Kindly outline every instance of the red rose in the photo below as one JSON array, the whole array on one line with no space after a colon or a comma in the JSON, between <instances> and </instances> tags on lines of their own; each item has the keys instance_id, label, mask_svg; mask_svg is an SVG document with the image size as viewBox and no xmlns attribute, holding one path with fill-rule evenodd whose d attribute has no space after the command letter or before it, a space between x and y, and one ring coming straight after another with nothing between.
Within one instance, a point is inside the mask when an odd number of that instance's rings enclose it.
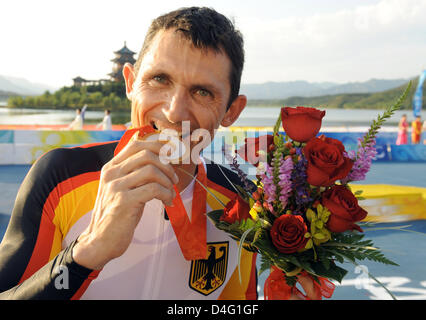
<instances>
[{"instance_id":1,"label":"red rose","mask_svg":"<svg viewBox=\"0 0 426 320\"><path fill-rule=\"evenodd\" d=\"M304 236L307 231L307 227L302 217L300 216L288 214L284 214L277 218L274 222L270 231L271 238L273 243L279 252L283 253L288 254L296 252L299 250L304 248L308 239L304 237Z\"/></svg>"},{"instance_id":2,"label":"red rose","mask_svg":"<svg viewBox=\"0 0 426 320\"><path fill-rule=\"evenodd\" d=\"M245 145L239 148L237 152L241 158L257 167L259 161L266 161L266 156L262 157L259 153L259 149L268 153L270 145L273 145L273 135L266 135L253 138L245 138Z\"/></svg>"},{"instance_id":3,"label":"red rose","mask_svg":"<svg viewBox=\"0 0 426 320\"><path fill-rule=\"evenodd\" d=\"M309 141L304 148L303 151L308 163L307 166L307 182L314 186L330 186L337 180L345 178L349 173L353 165L353 160L344 156L345 149L342 143L338 140L322 136L319 138L314 138Z\"/></svg>"},{"instance_id":4,"label":"red rose","mask_svg":"<svg viewBox=\"0 0 426 320\"><path fill-rule=\"evenodd\" d=\"M362 220L367 216L367 212L358 205L358 201L351 191L342 185L335 185L330 189L325 191L322 195L321 204L331 212L331 214L327 223L327 228L333 232L343 232L347 230L352 230L356 229L362 233L362 229L354 223Z\"/></svg>"},{"instance_id":5,"label":"red rose","mask_svg":"<svg viewBox=\"0 0 426 320\"><path fill-rule=\"evenodd\" d=\"M247 218L251 218L251 216L249 212L250 210L249 204L243 200L240 196L237 196L230 201L229 201L224 209L224 213L223 214L220 218L221 221L224 221L230 224L231 224L237 221L246 220Z\"/></svg>"},{"instance_id":6,"label":"red rose","mask_svg":"<svg viewBox=\"0 0 426 320\"><path fill-rule=\"evenodd\" d=\"M321 111L317 109L299 106L295 108L287 107L281 108L281 118L283 127L285 132L292 140L300 142L305 142L316 136L319 131L321 127L322 119L325 115L325 111Z\"/></svg>"}]
</instances>

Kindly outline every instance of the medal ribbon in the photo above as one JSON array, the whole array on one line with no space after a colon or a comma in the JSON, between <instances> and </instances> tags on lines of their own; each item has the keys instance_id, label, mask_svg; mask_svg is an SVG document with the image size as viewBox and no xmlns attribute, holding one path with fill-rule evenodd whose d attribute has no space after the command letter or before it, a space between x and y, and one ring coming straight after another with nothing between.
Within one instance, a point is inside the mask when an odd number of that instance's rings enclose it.
<instances>
[{"instance_id":1,"label":"medal ribbon","mask_svg":"<svg viewBox=\"0 0 426 320\"><path fill-rule=\"evenodd\" d=\"M143 137L146 134L155 132L154 128L150 126L143 126L145 127L138 128L134 128L126 130L119 142L114 151L114 156L115 156L128 144L130 140L137 131L139 131L139 137Z\"/></svg>"},{"instance_id":2,"label":"medal ribbon","mask_svg":"<svg viewBox=\"0 0 426 320\"><path fill-rule=\"evenodd\" d=\"M171 223L180 247L183 255L186 260L192 260L207 259L206 224L206 202L207 192L201 185L207 186L207 176L202 162L198 166L198 177L199 183L196 179L193 193L192 202L192 219L190 221L177 188L174 186L176 196L173 201L173 206L166 206L166 211Z\"/></svg>"},{"instance_id":3,"label":"medal ribbon","mask_svg":"<svg viewBox=\"0 0 426 320\"><path fill-rule=\"evenodd\" d=\"M190 260L207 259L206 224L206 204L207 192L201 185L207 186L207 176L202 162L198 166L198 172L197 179L201 182L195 181L192 202L192 218L190 221L179 192L176 186L173 186L177 196L173 199L173 206L166 206L166 211L174 231L183 255L186 260ZM139 131L139 137L143 137L146 133L156 132L151 126L144 126L146 127L130 129L125 132L119 142L114 152L114 156L118 154L127 144L136 132Z\"/></svg>"}]
</instances>

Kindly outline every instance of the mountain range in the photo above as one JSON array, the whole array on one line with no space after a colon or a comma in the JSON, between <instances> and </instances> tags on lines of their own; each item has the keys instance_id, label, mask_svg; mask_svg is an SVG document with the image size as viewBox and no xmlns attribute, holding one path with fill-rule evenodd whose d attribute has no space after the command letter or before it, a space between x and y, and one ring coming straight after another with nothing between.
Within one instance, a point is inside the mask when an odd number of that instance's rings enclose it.
<instances>
[{"instance_id":1,"label":"mountain range","mask_svg":"<svg viewBox=\"0 0 426 320\"><path fill-rule=\"evenodd\" d=\"M296 96L301 97L308 97L330 95L352 93L370 93L379 92L398 87L407 82L409 79L372 79L364 82L351 82L342 84L330 82L316 82L300 81L278 82L269 82L258 84L242 84L240 92L248 97L249 100L258 100L283 99ZM17 95L25 96L42 94L47 90L53 92L59 88L53 88L47 85L32 82L26 79L0 75L0 100L7 100L8 96Z\"/></svg>"},{"instance_id":2,"label":"mountain range","mask_svg":"<svg viewBox=\"0 0 426 320\"><path fill-rule=\"evenodd\" d=\"M46 90L53 91L57 90L59 88L54 88L45 84L35 83L23 78L14 77L2 75L0 75L0 97L7 97L13 95L19 95L23 96L34 95L38 95L43 94Z\"/></svg>"},{"instance_id":3,"label":"mountain range","mask_svg":"<svg viewBox=\"0 0 426 320\"><path fill-rule=\"evenodd\" d=\"M258 100L283 99L296 96L301 97L309 97L329 95L356 93L370 93L379 92L395 88L406 83L410 79L394 79L390 80L382 79L372 79L364 82L352 82L341 84L330 82L315 82L313 83L305 81L277 82L268 82L261 84L242 84L240 92L246 95L249 100Z\"/></svg>"}]
</instances>

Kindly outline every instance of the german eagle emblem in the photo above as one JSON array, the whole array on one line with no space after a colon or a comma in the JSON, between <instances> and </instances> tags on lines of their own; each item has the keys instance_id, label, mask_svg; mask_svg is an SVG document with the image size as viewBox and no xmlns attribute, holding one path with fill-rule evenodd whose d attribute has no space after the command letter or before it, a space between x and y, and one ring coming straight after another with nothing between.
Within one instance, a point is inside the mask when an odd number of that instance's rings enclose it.
<instances>
[{"instance_id":1,"label":"german eagle emblem","mask_svg":"<svg viewBox=\"0 0 426 320\"><path fill-rule=\"evenodd\" d=\"M206 296L218 289L224 282L226 278L228 258L228 252L229 242L218 242L216 243L208 243L208 259L193 260L191 264L191 269L189 281L190 288Z\"/></svg>"}]
</instances>

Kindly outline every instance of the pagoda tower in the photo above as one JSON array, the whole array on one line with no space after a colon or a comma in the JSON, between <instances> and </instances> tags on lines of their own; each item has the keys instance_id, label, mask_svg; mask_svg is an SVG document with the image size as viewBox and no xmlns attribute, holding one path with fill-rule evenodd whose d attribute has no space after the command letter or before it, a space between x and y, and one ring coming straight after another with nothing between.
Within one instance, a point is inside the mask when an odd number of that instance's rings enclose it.
<instances>
[{"instance_id":1,"label":"pagoda tower","mask_svg":"<svg viewBox=\"0 0 426 320\"><path fill-rule=\"evenodd\" d=\"M110 76L112 81L117 81L117 82L125 80L123 79L122 73L123 67L126 62L133 64L137 61L133 57L136 53L128 49L126 45L126 42L124 42L124 46L118 51L114 52L114 53L116 57L110 61L114 63L112 72L108 74Z\"/></svg>"}]
</instances>

